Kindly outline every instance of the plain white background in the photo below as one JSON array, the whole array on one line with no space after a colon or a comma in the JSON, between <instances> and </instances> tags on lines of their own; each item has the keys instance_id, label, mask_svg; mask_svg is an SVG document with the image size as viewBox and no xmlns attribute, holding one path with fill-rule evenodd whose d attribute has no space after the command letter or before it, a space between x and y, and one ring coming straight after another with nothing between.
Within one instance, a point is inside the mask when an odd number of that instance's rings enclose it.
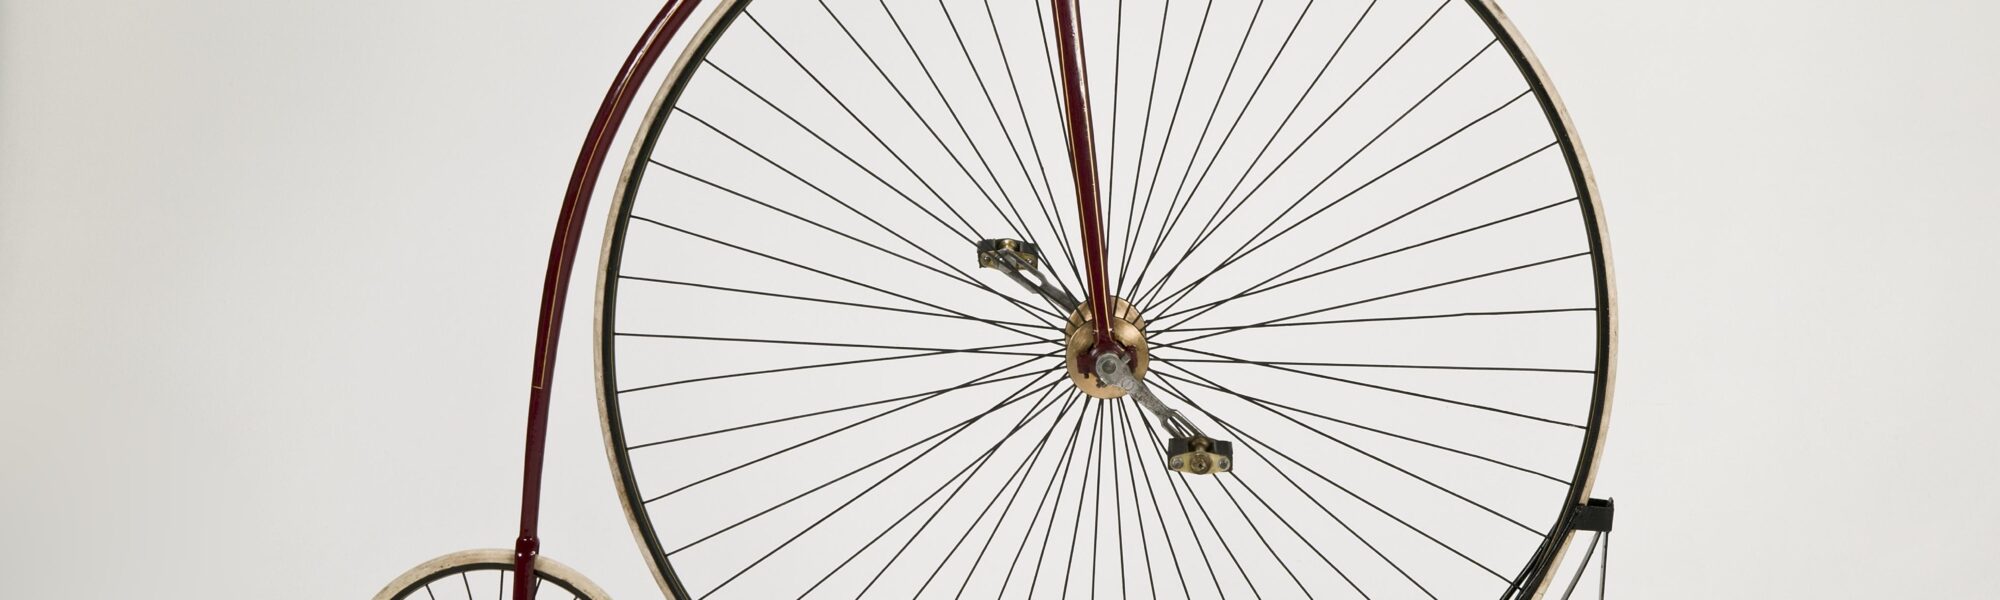
<instances>
[{"instance_id":1,"label":"plain white background","mask_svg":"<svg viewBox=\"0 0 2000 600\"><path fill-rule=\"evenodd\" d=\"M644 2L184 2L0 0L0 382L0 576L9 597L362 598L412 564L458 547L509 545L513 531L526 373L543 256L569 163L604 86L654 5ZM2000 476L2000 409L1989 379L1997 358L2000 199L1988 176L2000 159L2000 38L1990 34L2000 7L1979 1L1623 3L1525 0L1505 4L1570 105L1607 204L1623 317L1617 411L1599 492L1621 501L1612 585L1617 598L1978 598L2000 586ZM588 310L574 311L564 349L550 457L547 550L628 599L657 596L612 494L589 384Z\"/></svg>"}]
</instances>

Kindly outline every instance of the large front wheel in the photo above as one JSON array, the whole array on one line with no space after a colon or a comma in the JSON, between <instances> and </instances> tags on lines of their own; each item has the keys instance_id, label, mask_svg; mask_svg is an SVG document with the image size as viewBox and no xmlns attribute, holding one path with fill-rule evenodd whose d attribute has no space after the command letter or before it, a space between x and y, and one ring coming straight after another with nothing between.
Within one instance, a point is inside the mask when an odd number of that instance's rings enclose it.
<instances>
[{"instance_id":1,"label":"large front wheel","mask_svg":"<svg viewBox=\"0 0 2000 600\"><path fill-rule=\"evenodd\" d=\"M1505 20L1486 0L1085 0L1074 3L1084 50L1102 243L1084 247L1048 0L727 0L699 33L648 112L611 213L597 312L600 392L610 455L638 538L664 588L678 600L798 598L1518 598L1534 596L1570 538L1568 515L1590 494L1612 380L1615 310L1596 192L1559 102ZM1076 363L1077 302L1090 302L1134 358L1130 371L1183 421L1092 381L1093 365ZM1084 276L1090 258L1103 260L1103 297L1092 299ZM1216 449L1213 469L1176 459Z\"/></svg>"}]
</instances>

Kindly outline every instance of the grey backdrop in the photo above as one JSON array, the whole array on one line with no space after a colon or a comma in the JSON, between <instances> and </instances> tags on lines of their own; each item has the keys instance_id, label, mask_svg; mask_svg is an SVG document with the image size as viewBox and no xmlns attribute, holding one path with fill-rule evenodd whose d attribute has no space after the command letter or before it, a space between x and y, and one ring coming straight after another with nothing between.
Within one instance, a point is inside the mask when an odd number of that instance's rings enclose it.
<instances>
[{"instance_id":1,"label":"grey backdrop","mask_svg":"<svg viewBox=\"0 0 2000 600\"><path fill-rule=\"evenodd\" d=\"M0 0L0 382L0 594L9 597L362 598L415 562L459 547L508 545L514 525L523 393L542 258L569 163L604 86L653 4L356 0L312 3ZM1615 598L1974 598L2000 587L2000 487L1994 474L2000 409L1992 389L2000 202L1989 177L1999 159L2000 5L1977 1L1636 3L1523 0L1504 4L1556 79L1596 168L1608 211L1624 321L1614 426L1599 491L1622 501L1613 582ZM589 379L588 310L574 311L564 349L550 457L546 549L625 598L656 596L608 482Z\"/></svg>"}]
</instances>

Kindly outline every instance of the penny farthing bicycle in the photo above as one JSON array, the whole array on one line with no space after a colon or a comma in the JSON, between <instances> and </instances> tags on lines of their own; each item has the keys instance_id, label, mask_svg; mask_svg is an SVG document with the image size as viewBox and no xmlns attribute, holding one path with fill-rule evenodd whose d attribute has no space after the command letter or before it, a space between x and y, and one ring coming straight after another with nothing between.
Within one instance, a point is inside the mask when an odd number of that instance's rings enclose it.
<instances>
[{"instance_id":1,"label":"penny farthing bicycle","mask_svg":"<svg viewBox=\"0 0 2000 600\"><path fill-rule=\"evenodd\" d=\"M1506 20L1488 0L995 1L991 0L719 0L664 79L623 168L599 270L596 354L607 449L638 542L668 598L1529 598L1577 588L1553 574L1588 562L1609 522L1609 504L1590 499L1612 382L1615 313L1601 217L1589 171L1559 102ZM697 7L688 1L663 8L606 100L574 175L552 256L533 387L522 536L516 550L434 560L383 591L384 598L532 596L536 590L602 598L588 582L536 553L541 446L557 323L590 189L648 69ZM1584 552L1564 556L1578 531L1597 532Z\"/></svg>"}]
</instances>

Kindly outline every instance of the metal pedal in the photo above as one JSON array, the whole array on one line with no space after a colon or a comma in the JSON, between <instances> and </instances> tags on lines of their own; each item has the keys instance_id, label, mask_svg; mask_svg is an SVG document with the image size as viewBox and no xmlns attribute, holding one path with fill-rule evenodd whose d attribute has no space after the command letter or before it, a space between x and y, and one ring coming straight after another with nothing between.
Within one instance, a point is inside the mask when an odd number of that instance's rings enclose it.
<instances>
[{"instance_id":1,"label":"metal pedal","mask_svg":"<svg viewBox=\"0 0 2000 600\"><path fill-rule=\"evenodd\" d=\"M1001 270L1025 270L1032 271L1038 269L1041 257L1038 246L1032 243L1011 239L988 239L977 242L978 262L980 267Z\"/></svg>"},{"instance_id":2,"label":"metal pedal","mask_svg":"<svg viewBox=\"0 0 2000 600\"><path fill-rule=\"evenodd\" d=\"M1233 465L1233 445L1230 441L1218 440L1199 435L1195 436L1171 438L1168 442L1169 468L1174 471L1199 475L1217 474L1230 472Z\"/></svg>"},{"instance_id":3,"label":"metal pedal","mask_svg":"<svg viewBox=\"0 0 2000 600\"><path fill-rule=\"evenodd\" d=\"M982 240L976 243L979 266L1000 271L1023 287L1047 299L1061 311L1066 313L1074 310L1081 303L1038 271L1042 259L1038 245L1023 241L1003 238Z\"/></svg>"}]
</instances>

